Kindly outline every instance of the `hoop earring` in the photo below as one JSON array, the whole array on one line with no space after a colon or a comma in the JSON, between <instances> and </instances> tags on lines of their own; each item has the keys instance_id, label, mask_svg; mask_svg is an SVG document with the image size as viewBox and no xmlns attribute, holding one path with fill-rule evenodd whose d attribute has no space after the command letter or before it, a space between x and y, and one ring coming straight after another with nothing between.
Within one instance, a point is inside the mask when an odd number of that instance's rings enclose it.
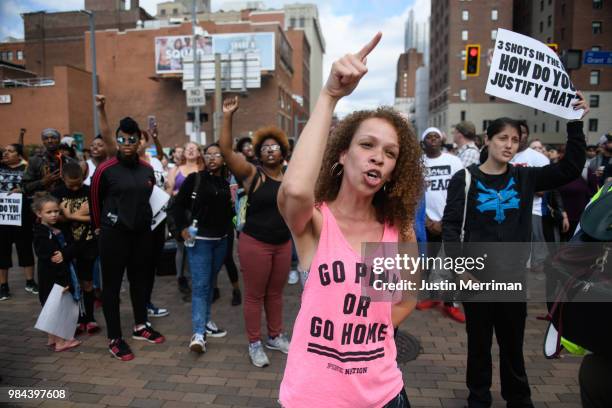
<instances>
[{"instance_id":1,"label":"hoop earring","mask_svg":"<svg viewBox=\"0 0 612 408\"><path fill-rule=\"evenodd\" d=\"M343 172L343 165L338 162L337 162L333 164L330 170L330 173L332 177L339 177ZM338 166L342 166L338 172L337 170Z\"/></svg>"}]
</instances>

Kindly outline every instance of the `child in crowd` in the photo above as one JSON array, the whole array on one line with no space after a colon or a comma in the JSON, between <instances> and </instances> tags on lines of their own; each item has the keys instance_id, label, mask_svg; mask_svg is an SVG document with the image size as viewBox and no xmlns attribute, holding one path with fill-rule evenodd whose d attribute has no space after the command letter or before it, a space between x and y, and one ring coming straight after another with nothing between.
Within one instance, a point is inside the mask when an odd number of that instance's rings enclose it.
<instances>
[{"instance_id":1,"label":"child in crowd","mask_svg":"<svg viewBox=\"0 0 612 408\"><path fill-rule=\"evenodd\" d=\"M60 221L60 227L64 234L73 238L76 271L83 293L84 313L80 314L77 335L86 332L91 335L101 331L94 317L94 304L95 298L93 284L93 274L95 262L98 255L97 244L90 220L88 199L89 193L89 187L84 184L84 173L82 167L77 162L69 162L64 165L62 176L64 184L52 192L52 195L58 199L61 212Z\"/></svg>"},{"instance_id":2,"label":"child in crowd","mask_svg":"<svg viewBox=\"0 0 612 408\"><path fill-rule=\"evenodd\" d=\"M60 209L58 199L47 193L40 192L36 194L32 204L32 208L39 222L34 225L33 236L34 249L38 259L37 265L39 280L39 299L43 307L54 285L57 284L64 287L64 291L73 290L68 262L72 259L74 246L68 245L62 232L55 227L59 219ZM53 347L56 352L64 351L78 346L82 343L74 338L64 339L48 333L48 346Z\"/></svg>"}]
</instances>

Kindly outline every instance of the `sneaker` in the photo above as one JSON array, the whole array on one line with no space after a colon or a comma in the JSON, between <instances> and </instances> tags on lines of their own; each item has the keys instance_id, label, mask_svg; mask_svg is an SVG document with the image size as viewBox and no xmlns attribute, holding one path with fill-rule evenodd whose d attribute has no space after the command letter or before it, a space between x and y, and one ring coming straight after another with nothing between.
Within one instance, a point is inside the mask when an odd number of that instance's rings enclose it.
<instances>
[{"instance_id":1,"label":"sneaker","mask_svg":"<svg viewBox=\"0 0 612 408\"><path fill-rule=\"evenodd\" d=\"M213 294L212 303L213 303L220 298L220 293L219 288L214 287Z\"/></svg>"},{"instance_id":2,"label":"sneaker","mask_svg":"<svg viewBox=\"0 0 612 408\"><path fill-rule=\"evenodd\" d=\"M128 344L124 340L120 338L121 339L115 339L110 342L108 348L113 357L119 360L124 361L129 361L134 359L134 355L131 350Z\"/></svg>"},{"instance_id":3,"label":"sneaker","mask_svg":"<svg viewBox=\"0 0 612 408\"><path fill-rule=\"evenodd\" d=\"M252 364L257 367L261 368L269 365L269 360L266 354L263 349L261 341L257 341L249 344L249 354Z\"/></svg>"},{"instance_id":4,"label":"sneaker","mask_svg":"<svg viewBox=\"0 0 612 408\"><path fill-rule=\"evenodd\" d=\"M34 280L28 280L30 281L26 281L26 283L25 290L30 293L35 294L35 295L39 293L39 288L37 284Z\"/></svg>"},{"instance_id":5,"label":"sneaker","mask_svg":"<svg viewBox=\"0 0 612 408\"><path fill-rule=\"evenodd\" d=\"M151 303L147 305L148 316L151 317L164 317L169 315L169 311L167 309L163 308L159 308L154 305Z\"/></svg>"},{"instance_id":6,"label":"sneaker","mask_svg":"<svg viewBox=\"0 0 612 408\"><path fill-rule=\"evenodd\" d=\"M0 301L4 300L8 300L11 297L8 284L3 284L1 285L0 286Z\"/></svg>"},{"instance_id":7,"label":"sneaker","mask_svg":"<svg viewBox=\"0 0 612 408\"><path fill-rule=\"evenodd\" d=\"M212 321L209 321L206 325L206 332L207 336L218 338L223 337L227 335L227 331L222 329L219 329L216 324Z\"/></svg>"},{"instance_id":8,"label":"sneaker","mask_svg":"<svg viewBox=\"0 0 612 408\"><path fill-rule=\"evenodd\" d=\"M420 301L417 303L416 308L418 310L425 310L438 306L440 303L440 301L436 301L427 299L426 300Z\"/></svg>"},{"instance_id":9,"label":"sneaker","mask_svg":"<svg viewBox=\"0 0 612 408\"><path fill-rule=\"evenodd\" d=\"M179 277L178 280L178 288L180 292L184 294L188 294L191 293L191 289L190 289L188 281L186 277Z\"/></svg>"},{"instance_id":10,"label":"sneaker","mask_svg":"<svg viewBox=\"0 0 612 408\"><path fill-rule=\"evenodd\" d=\"M133 331L132 338L138 340L142 340L146 341L150 343L158 344L162 343L166 340L163 335L156 331L149 325L144 324L140 329L136 329Z\"/></svg>"},{"instance_id":11,"label":"sneaker","mask_svg":"<svg viewBox=\"0 0 612 408\"><path fill-rule=\"evenodd\" d=\"M97 323L98 322L92 321L87 323L86 324L86 330L89 335L93 335L99 332L100 332L101 329Z\"/></svg>"},{"instance_id":12,"label":"sneaker","mask_svg":"<svg viewBox=\"0 0 612 408\"><path fill-rule=\"evenodd\" d=\"M454 320L460 323L465 323L465 316L463 312L457 307L453 306L449 306L445 305L444 308L444 312L450 317Z\"/></svg>"},{"instance_id":13,"label":"sneaker","mask_svg":"<svg viewBox=\"0 0 612 408\"><path fill-rule=\"evenodd\" d=\"M200 334L194 334L191 339L191 341L189 347L191 351L198 353L205 353L206 351L206 340L204 335Z\"/></svg>"},{"instance_id":14,"label":"sneaker","mask_svg":"<svg viewBox=\"0 0 612 408\"><path fill-rule=\"evenodd\" d=\"M285 335L281 333L277 336L273 338L269 337L265 345L268 349L280 351L285 354L288 354L290 342Z\"/></svg>"},{"instance_id":15,"label":"sneaker","mask_svg":"<svg viewBox=\"0 0 612 408\"><path fill-rule=\"evenodd\" d=\"M299 274L297 270L293 269L289 272L288 283L291 285L297 284L299 281Z\"/></svg>"},{"instance_id":16,"label":"sneaker","mask_svg":"<svg viewBox=\"0 0 612 408\"><path fill-rule=\"evenodd\" d=\"M232 294L231 306L237 306L241 304L241 293L240 289L233 289Z\"/></svg>"}]
</instances>

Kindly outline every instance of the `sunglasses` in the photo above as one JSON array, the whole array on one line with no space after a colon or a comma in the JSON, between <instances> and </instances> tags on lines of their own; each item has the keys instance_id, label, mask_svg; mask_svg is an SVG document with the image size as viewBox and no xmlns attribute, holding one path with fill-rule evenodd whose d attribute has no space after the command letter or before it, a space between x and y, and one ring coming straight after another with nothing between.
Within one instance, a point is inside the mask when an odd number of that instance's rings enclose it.
<instances>
[{"instance_id":1,"label":"sunglasses","mask_svg":"<svg viewBox=\"0 0 612 408\"><path fill-rule=\"evenodd\" d=\"M276 144L272 145L265 145L261 147L261 152L265 153L269 152L278 151L280 150L280 145Z\"/></svg>"},{"instance_id":2,"label":"sunglasses","mask_svg":"<svg viewBox=\"0 0 612 408\"><path fill-rule=\"evenodd\" d=\"M220 153L215 153L211 154L204 154L204 158L207 160L210 160L214 158L221 158L222 156L222 154Z\"/></svg>"},{"instance_id":3,"label":"sunglasses","mask_svg":"<svg viewBox=\"0 0 612 408\"><path fill-rule=\"evenodd\" d=\"M116 140L119 145L134 144L138 143L139 139L139 137L135 135L131 135L127 137L123 136L119 135L121 136L117 136Z\"/></svg>"}]
</instances>

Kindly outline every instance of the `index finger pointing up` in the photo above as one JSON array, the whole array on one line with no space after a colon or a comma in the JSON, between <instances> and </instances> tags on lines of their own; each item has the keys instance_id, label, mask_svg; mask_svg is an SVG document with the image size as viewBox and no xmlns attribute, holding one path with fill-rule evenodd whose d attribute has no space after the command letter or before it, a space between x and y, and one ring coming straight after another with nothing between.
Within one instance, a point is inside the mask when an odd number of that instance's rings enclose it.
<instances>
[{"instance_id":1,"label":"index finger pointing up","mask_svg":"<svg viewBox=\"0 0 612 408\"><path fill-rule=\"evenodd\" d=\"M377 32L375 36L357 53L355 55L362 61L366 58L371 51L376 47L380 40L382 36L382 32Z\"/></svg>"}]
</instances>

